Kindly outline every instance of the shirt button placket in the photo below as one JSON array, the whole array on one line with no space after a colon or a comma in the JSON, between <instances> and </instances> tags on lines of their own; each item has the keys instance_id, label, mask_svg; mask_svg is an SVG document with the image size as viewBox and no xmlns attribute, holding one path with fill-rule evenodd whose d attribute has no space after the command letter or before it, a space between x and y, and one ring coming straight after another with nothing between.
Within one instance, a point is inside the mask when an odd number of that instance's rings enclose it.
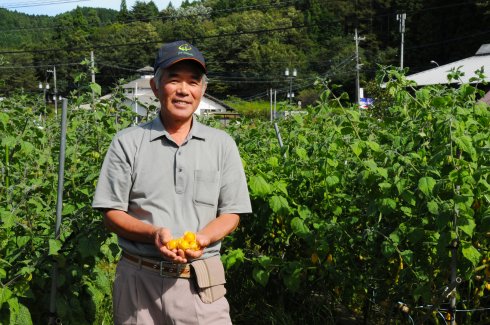
<instances>
[{"instance_id":1,"label":"shirt button placket","mask_svg":"<svg viewBox=\"0 0 490 325\"><path fill-rule=\"evenodd\" d=\"M184 169L181 160L182 153L180 149L177 152L175 164L176 168L176 191L179 195L180 194L184 193L185 188L185 184Z\"/></svg>"}]
</instances>

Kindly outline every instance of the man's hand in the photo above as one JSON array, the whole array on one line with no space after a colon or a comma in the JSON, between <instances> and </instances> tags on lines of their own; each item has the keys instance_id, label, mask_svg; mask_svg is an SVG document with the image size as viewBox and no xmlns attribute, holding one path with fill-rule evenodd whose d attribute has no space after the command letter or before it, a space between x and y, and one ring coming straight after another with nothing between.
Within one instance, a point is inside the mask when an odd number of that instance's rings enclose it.
<instances>
[{"instance_id":1,"label":"man's hand","mask_svg":"<svg viewBox=\"0 0 490 325\"><path fill-rule=\"evenodd\" d=\"M205 247L206 247L210 244L210 240L207 236L200 234L196 234L196 240L199 245L199 249L197 250L188 249L184 250L179 248L169 249L166 244L171 241L173 237L168 228L156 228L154 235L155 241L155 245L165 259L175 263L188 263L188 260L196 259L202 256Z\"/></svg>"}]
</instances>

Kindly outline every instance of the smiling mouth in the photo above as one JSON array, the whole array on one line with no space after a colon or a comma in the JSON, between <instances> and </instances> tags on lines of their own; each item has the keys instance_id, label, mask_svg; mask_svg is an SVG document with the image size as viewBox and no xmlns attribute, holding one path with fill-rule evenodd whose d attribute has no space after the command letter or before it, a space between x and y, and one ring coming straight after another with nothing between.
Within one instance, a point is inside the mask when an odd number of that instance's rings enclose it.
<instances>
[{"instance_id":1,"label":"smiling mouth","mask_svg":"<svg viewBox=\"0 0 490 325\"><path fill-rule=\"evenodd\" d=\"M192 103L185 101L175 100L173 101L174 105L181 106L185 105L189 105Z\"/></svg>"}]
</instances>

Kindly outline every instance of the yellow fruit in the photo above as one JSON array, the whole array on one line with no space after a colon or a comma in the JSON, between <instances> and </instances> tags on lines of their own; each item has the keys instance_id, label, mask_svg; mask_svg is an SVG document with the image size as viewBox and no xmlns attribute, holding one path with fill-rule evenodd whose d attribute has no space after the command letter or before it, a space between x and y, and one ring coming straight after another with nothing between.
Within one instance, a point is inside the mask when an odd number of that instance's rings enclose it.
<instances>
[{"instance_id":1,"label":"yellow fruit","mask_svg":"<svg viewBox=\"0 0 490 325\"><path fill-rule=\"evenodd\" d=\"M199 244L195 241L194 241L190 243L189 248L190 249L196 251L200 249L200 248Z\"/></svg>"},{"instance_id":2,"label":"yellow fruit","mask_svg":"<svg viewBox=\"0 0 490 325\"><path fill-rule=\"evenodd\" d=\"M490 283L487 282L485 285L485 289L489 291L490 291Z\"/></svg>"},{"instance_id":3,"label":"yellow fruit","mask_svg":"<svg viewBox=\"0 0 490 325\"><path fill-rule=\"evenodd\" d=\"M169 250L173 250L178 248L178 246L179 240L177 239L173 239L169 241L166 245L166 246Z\"/></svg>"},{"instance_id":4,"label":"yellow fruit","mask_svg":"<svg viewBox=\"0 0 490 325\"><path fill-rule=\"evenodd\" d=\"M196 236L193 232L187 231L185 232L183 237L185 241L190 242L194 242L196 240Z\"/></svg>"},{"instance_id":5,"label":"yellow fruit","mask_svg":"<svg viewBox=\"0 0 490 325\"><path fill-rule=\"evenodd\" d=\"M189 242L188 242L182 238L180 240L179 238L178 248L184 250L189 249L190 245Z\"/></svg>"},{"instance_id":6,"label":"yellow fruit","mask_svg":"<svg viewBox=\"0 0 490 325\"><path fill-rule=\"evenodd\" d=\"M311 260L313 264L317 264L319 260L319 258L317 254L315 253L314 252L311 256Z\"/></svg>"},{"instance_id":7,"label":"yellow fruit","mask_svg":"<svg viewBox=\"0 0 490 325\"><path fill-rule=\"evenodd\" d=\"M333 262L333 258L332 254L330 254L326 257L328 258L326 259L328 264L332 264Z\"/></svg>"},{"instance_id":8,"label":"yellow fruit","mask_svg":"<svg viewBox=\"0 0 490 325\"><path fill-rule=\"evenodd\" d=\"M196 250L194 251L200 250L200 246L197 242L195 233L188 231L186 231L183 236L177 239L173 239L166 244L167 248L171 250L177 249L188 250L186 249Z\"/></svg>"}]
</instances>

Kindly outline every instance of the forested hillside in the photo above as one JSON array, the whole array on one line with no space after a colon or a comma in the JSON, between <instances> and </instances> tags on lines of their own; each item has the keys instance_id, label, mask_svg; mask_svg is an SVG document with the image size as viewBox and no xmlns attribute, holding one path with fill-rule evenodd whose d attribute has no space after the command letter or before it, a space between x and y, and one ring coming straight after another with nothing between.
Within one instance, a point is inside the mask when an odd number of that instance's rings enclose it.
<instances>
[{"instance_id":1,"label":"forested hillside","mask_svg":"<svg viewBox=\"0 0 490 325\"><path fill-rule=\"evenodd\" d=\"M35 92L39 81L48 81L53 76L45 71L56 65L58 76L58 88L63 95L78 86L72 76L82 71L89 74L88 65L79 64L93 51L97 70L96 80L107 92L122 78L129 78L136 74L136 70L152 63L155 52L162 42L180 39L189 40L202 49L208 60L211 82L209 92L220 97L231 95L247 99L265 97L267 88L279 89L280 96L284 96L289 83L284 74L285 68L297 69L298 74L294 81L294 89L297 93L312 86L318 77L331 79L352 94L356 69L354 32L358 29L361 72L361 87L371 80L379 65L400 65L401 36L397 14L406 13L404 40L404 66L413 72L431 68L431 59L441 64L473 55L482 43L489 43L490 4L484 1L400 0L372 0L342 1L312 0L280 1L239 0L200 0L191 2L185 0L180 8L168 7L159 11L154 2L138 2L131 8L127 8L122 0L120 13L113 10L81 8L55 17L31 16L0 9L0 89L0 96L21 89Z\"/></svg>"}]
</instances>

